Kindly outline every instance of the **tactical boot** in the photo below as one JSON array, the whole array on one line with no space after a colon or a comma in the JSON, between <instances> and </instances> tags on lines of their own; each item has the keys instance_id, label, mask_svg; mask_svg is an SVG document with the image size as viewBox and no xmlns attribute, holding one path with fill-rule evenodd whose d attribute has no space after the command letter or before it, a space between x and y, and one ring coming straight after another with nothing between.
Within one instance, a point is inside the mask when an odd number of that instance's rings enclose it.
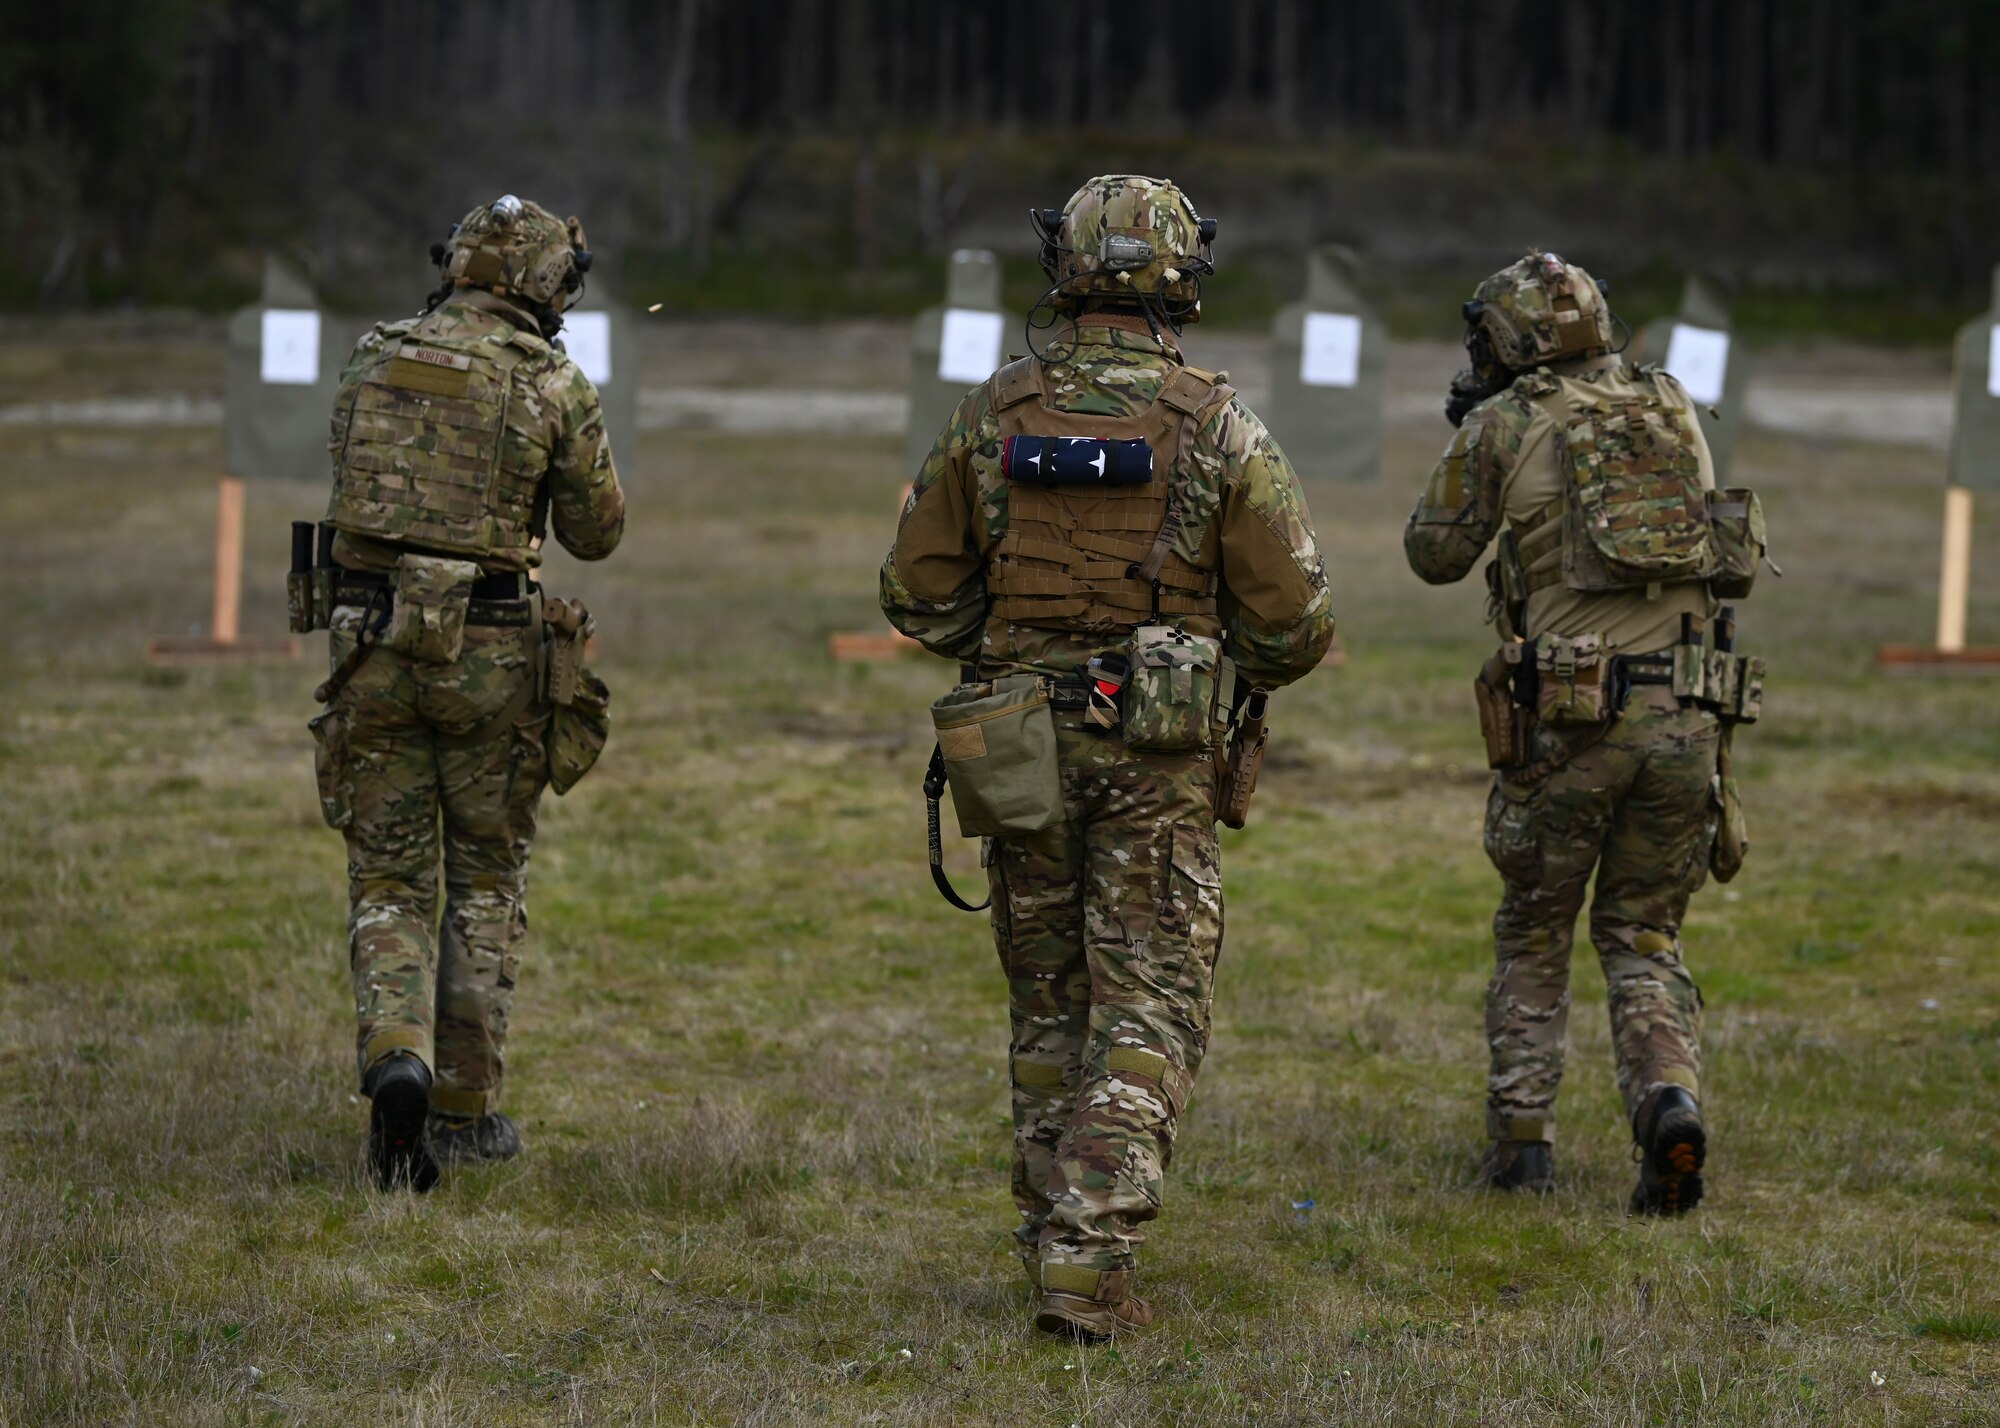
<instances>
[{"instance_id":1,"label":"tactical boot","mask_svg":"<svg viewBox=\"0 0 2000 1428\"><path fill-rule=\"evenodd\" d=\"M474 1164L498 1164L521 1154L523 1143L518 1129L508 1116L500 1112L480 1117L448 1117L434 1114L429 1117L427 1132L428 1147L433 1158L441 1165Z\"/></svg>"},{"instance_id":2,"label":"tactical boot","mask_svg":"<svg viewBox=\"0 0 2000 1428\"><path fill-rule=\"evenodd\" d=\"M1544 1141L1501 1140L1490 1143L1479 1168L1478 1184L1483 1188L1499 1191L1525 1190L1537 1194L1549 1194L1556 1188L1552 1146Z\"/></svg>"},{"instance_id":3,"label":"tactical boot","mask_svg":"<svg viewBox=\"0 0 2000 1428\"><path fill-rule=\"evenodd\" d=\"M415 1054L399 1050L370 1068L364 1080L364 1091L371 1098L370 1159L379 1187L386 1190L405 1185L419 1193L431 1190L438 1178L438 1167L425 1146L425 1126L432 1083L431 1072Z\"/></svg>"},{"instance_id":4,"label":"tactical boot","mask_svg":"<svg viewBox=\"0 0 2000 1428\"><path fill-rule=\"evenodd\" d=\"M1705 1162L1706 1142L1697 1102L1687 1090L1670 1085L1652 1096L1634 1120L1634 1132L1641 1159L1640 1177L1628 1207L1634 1215L1680 1215L1694 1208L1702 1198L1704 1187L1700 1172Z\"/></svg>"},{"instance_id":5,"label":"tactical boot","mask_svg":"<svg viewBox=\"0 0 2000 1428\"><path fill-rule=\"evenodd\" d=\"M1037 1329L1086 1344L1101 1344L1119 1335L1151 1327L1155 1316L1149 1302L1129 1292L1136 1278L1135 1270L1094 1271L1053 1264L1040 1267L1041 1294L1035 1318Z\"/></svg>"}]
</instances>

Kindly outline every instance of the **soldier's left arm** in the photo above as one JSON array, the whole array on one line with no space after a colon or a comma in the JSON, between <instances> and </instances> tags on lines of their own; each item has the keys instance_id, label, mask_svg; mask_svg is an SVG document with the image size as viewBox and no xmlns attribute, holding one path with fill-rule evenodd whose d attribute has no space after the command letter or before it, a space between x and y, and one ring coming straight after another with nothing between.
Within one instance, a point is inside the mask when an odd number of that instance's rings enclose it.
<instances>
[{"instance_id":1,"label":"soldier's left arm","mask_svg":"<svg viewBox=\"0 0 2000 1428\"><path fill-rule=\"evenodd\" d=\"M615 468L599 397L593 385L574 364L566 360L555 363L536 384L555 431L548 479L552 531L565 549L581 560L601 560L610 554L621 540L625 519L625 501Z\"/></svg>"},{"instance_id":2,"label":"soldier's left arm","mask_svg":"<svg viewBox=\"0 0 2000 1428\"><path fill-rule=\"evenodd\" d=\"M1534 416L1532 407L1510 390L1489 399L1470 412L1436 467L1405 528L1405 556L1412 570L1429 584L1454 583L1469 574L1500 528L1504 483L1518 456L1521 435Z\"/></svg>"},{"instance_id":3,"label":"soldier's left arm","mask_svg":"<svg viewBox=\"0 0 2000 1428\"><path fill-rule=\"evenodd\" d=\"M896 629L938 654L963 661L977 658L990 605L985 585L985 560L973 530L980 508L970 463L975 450L997 454L998 426L988 407L986 386L968 392L944 427L917 476L900 518L895 542L879 573L879 600L886 618Z\"/></svg>"},{"instance_id":4,"label":"soldier's left arm","mask_svg":"<svg viewBox=\"0 0 2000 1428\"><path fill-rule=\"evenodd\" d=\"M1229 634L1229 651L1243 679L1262 688L1274 688L1295 681L1316 666L1332 644L1336 627L1324 566L1297 474L1262 422L1234 401L1203 432L1222 461L1224 476L1217 512L1221 560L1219 610Z\"/></svg>"}]
</instances>

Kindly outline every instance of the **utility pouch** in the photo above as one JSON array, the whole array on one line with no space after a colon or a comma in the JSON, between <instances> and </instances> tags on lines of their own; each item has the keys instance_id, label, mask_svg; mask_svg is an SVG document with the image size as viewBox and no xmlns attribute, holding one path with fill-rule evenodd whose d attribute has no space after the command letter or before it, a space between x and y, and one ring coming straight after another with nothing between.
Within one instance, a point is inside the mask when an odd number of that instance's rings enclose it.
<instances>
[{"instance_id":1,"label":"utility pouch","mask_svg":"<svg viewBox=\"0 0 2000 1428\"><path fill-rule=\"evenodd\" d=\"M1755 491L1747 487L1715 490L1708 493L1708 513L1714 553L1714 572L1709 579L1710 589L1719 599L1738 599L1751 595L1759 565L1767 558L1767 533L1760 501Z\"/></svg>"},{"instance_id":2,"label":"utility pouch","mask_svg":"<svg viewBox=\"0 0 2000 1428\"><path fill-rule=\"evenodd\" d=\"M1611 645L1598 634L1571 637L1542 635L1533 644L1539 687L1536 714L1553 728L1600 725L1616 713L1610 694Z\"/></svg>"},{"instance_id":3,"label":"utility pouch","mask_svg":"<svg viewBox=\"0 0 2000 1428\"><path fill-rule=\"evenodd\" d=\"M1496 770L1521 767L1530 762L1534 713L1515 699L1515 685L1524 645L1510 643L1496 652L1483 664L1475 682L1475 699L1489 767Z\"/></svg>"},{"instance_id":4,"label":"utility pouch","mask_svg":"<svg viewBox=\"0 0 2000 1428\"><path fill-rule=\"evenodd\" d=\"M1052 826L1064 817L1054 721L1044 680L1034 675L1019 675L959 686L933 703L932 715L962 836L1017 837Z\"/></svg>"},{"instance_id":5,"label":"utility pouch","mask_svg":"<svg viewBox=\"0 0 2000 1428\"><path fill-rule=\"evenodd\" d=\"M1749 844L1747 828L1734 771L1731 728L1725 724L1718 746L1717 770L1713 777L1712 787L1716 821L1716 831L1709 858L1709 869L1718 882L1727 883L1741 870Z\"/></svg>"},{"instance_id":6,"label":"utility pouch","mask_svg":"<svg viewBox=\"0 0 2000 1428\"><path fill-rule=\"evenodd\" d=\"M1219 682L1220 641L1167 626L1147 625L1137 628L1131 638L1131 672L1123 695L1123 731L1128 750L1143 753L1187 753L1207 746Z\"/></svg>"},{"instance_id":7,"label":"utility pouch","mask_svg":"<svg viewBox=\"0 0 2000 1428\"><path fill-rule=\"evenodd\" d=\"M349 719L346 708L335 701L310 721L308 726L315 740L314 765L323 819L329 827L337 830L346 828L352 822L352 807L347 776Z\"/></svg>"},{"instance_id":8,"label":"utility pouch","mask_svg":"<svg viewBox=\"0 0 2000 1428\"><path fill-rule=\"evenodd\" d=\"M438 664L451 663L460 657L473 585L480 571L474 562L406 553L398 559L393 603L383 646L421 663Z\"/></svg>"},{"instance_id":9,"label":"utility pouch","mask_svg":"<svg viewBox=\"0 0 2000 1428\"><path fill-rule=\"evenodd\" d=\"M548 642L547 697L549 702L559 707L567 707L578 699L585 671L583 660L588 641L595 633L594 619L580 600L543 597L543 620Z\"/></svg>"}]
</instances>

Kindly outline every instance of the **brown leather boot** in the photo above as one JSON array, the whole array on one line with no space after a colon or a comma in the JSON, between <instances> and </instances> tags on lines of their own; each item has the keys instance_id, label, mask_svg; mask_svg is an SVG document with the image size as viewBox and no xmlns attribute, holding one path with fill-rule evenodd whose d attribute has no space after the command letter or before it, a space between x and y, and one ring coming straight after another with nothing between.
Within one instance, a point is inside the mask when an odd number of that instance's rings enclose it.
<instances>
[{"instance_id":1,"label":"brown leather boot","mask_svg":"<svg viewBox=\"0 0 2000 1428\"><path fill-rule=\"evenodd\" d=\"M1132 1270L1098 1271L1063 1265L1045 1264L1041 1266L1042 1291L1035 1318L1035 1326L1042 1331L1089 1344L1102 1344L1115 1336L1149 1328L1154 1322L1154 1312L1149 1302L1129 1292L1137 1276Z\"/></svg>"}]
</instances>

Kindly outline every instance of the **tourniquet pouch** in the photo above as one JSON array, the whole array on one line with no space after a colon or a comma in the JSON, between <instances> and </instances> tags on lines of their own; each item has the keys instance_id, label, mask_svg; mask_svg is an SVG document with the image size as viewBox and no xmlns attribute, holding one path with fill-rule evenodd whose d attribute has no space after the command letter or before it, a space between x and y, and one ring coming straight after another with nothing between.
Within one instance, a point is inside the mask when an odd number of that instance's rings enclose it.
<instances>
[{"instance_id":1,"label":"tourniquet pouch","mask_svg":"<svg viewBox=\"0 0 2000 1428\"><path fill-rule=\"evenodd\" d=\"M1543 635L1534 642L1539 686L1537 715L1552 727L1576 727L1600 724L1616 712L1611 706L1608 689L1611 648L1602 637L1594 634L1571 637Z\"/></svg>"},{"instance_id":2,"label":"tourniquet pouch","mask_svg":"<svg viewBox=\"0 0 2000 1428\"><path fill-rule=\"evenodd\" d=\"M1475 684L1475 696L1489 767L1496 770L1523 766L1530 761L1533 712L1519 704L1514 695L1514 684L1524 645L1508 644L1483 663Z\"/></svg>"},{"instance_id":3,"label":"tourniquet pouch","mask_svg":"<svg viewBox=\"0 0 2000 1428\"><path fill-rule=\"evenodd\" d=\"M1740 870L1747 852L1748 842L1747 828L1733 768L1732 735L1726 724L1719 741L1717 770L1713 778L1713 797L1715 806L1716 832L1709 859L1710 871L1718 882L1728 883Z\"/></svg>"},{"instance_id":4,"label":"tourniquet pouch","mask_svg":"<svg viewBox=\"0 0 2000 1428\"><path fill-rule=\"evenodd\" d=\"M349 720L346 709L337 701L308 722L315 741L314 765L323 818L329 827L342 830L352 822L352 810L345 765L348 757Z\"/></svg>"},{"instance_id":5,"label":"tourniquet pouch","mask_svg":"<svg viewBox=\"0 0 2000 1428\"><path fill-rule=\"evenodd\" d=\"M1127 749L1143 753L1187 753L1207 746L1219 679L1221 647L1217 640L1168 626L1149 625L1136 628L1130 642L1131 671L1123 695L1122 726Z\"/></svg>"},{"instance_id":6,"label":"tourniquet pouch","mask_svg":"<svg viewBox=\"0 0 2000 1428\"><path fill-rule=\"evenodd\" d=\"M1036 675L1013 675L992 681L960 685L933 703L932 714L962 835L1007 838L1037 832L1062 820L1063 812L1055 728L1045 683Z\"/></svg>"},{"instance_id":7,"label":"tourniquet pouch","mask_svg":"<svg viewBox=\"0 0 2000 1428\"><path fill-rule=\"evenodd\" d=\"M1711 590L1719 599L1738 599L1751 595L1759 564L1764 560L1767 548L1766 525L1758 496L1750 488L1731 488L1708 492L1708 511L1715 563L1709 582Z\"/></svg>"},{"instance_id":8,"label":"tourniquet pouch","mask_svg":"<svg viewBox=\"0 0 2000 1428\"><path fill-rule=\"evenodd\" d=\"M473 585L480 573L475 562L405 552L398 560L391 614L382 643L385 647L422 663L445 664L460 658Z\"/></svg>"}]
</instances>

